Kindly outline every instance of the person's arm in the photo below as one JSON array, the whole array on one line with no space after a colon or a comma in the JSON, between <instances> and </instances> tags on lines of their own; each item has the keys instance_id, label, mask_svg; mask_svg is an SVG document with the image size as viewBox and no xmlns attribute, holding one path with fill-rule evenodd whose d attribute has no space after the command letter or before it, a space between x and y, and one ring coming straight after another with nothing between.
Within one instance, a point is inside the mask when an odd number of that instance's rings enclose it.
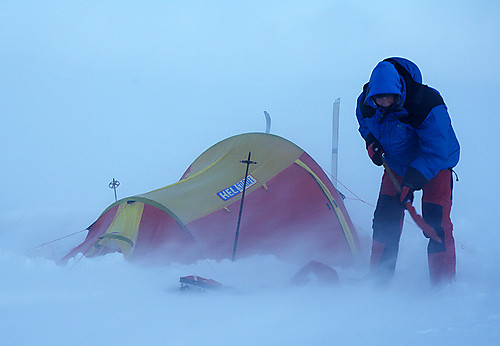
<instances>
[{"instance_id":1,"label":"person's arm","mask_svg":"<svg viewBox=\"0 0 500 346\"><path fill-rule=\"evenodd\" d=\"M363 94L360 94L357 100L356 115L358 121L359 127L358 129L361 135L365 141L366 141L369 134L370 133L366 125L366 119L362 116L361 109L361 103L363 98Z\"/></svg>"},{"instance_id":2,"label":"person's arm","mask_svg":"<svg viewBox=\"0 0 500 346\"><path fill-rule=\"evenodd\" d=\"M416 130L418 138L419 151L417 156L408 169L405 175L403 182L415 189L420 189L441 170L447 168L448 156L449 152L448 145L448 138L451 126L451 121L447 109L445 105L440 105L433 108L424 121Z\"/></svg>"}]
</instances>

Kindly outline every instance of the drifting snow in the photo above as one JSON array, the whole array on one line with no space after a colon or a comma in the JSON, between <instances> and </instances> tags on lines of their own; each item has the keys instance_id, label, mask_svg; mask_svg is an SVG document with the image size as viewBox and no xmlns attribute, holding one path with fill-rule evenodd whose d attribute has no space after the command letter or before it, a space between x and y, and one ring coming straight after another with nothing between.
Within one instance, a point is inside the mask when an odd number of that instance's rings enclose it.
<instances>
[{"instance_id":1,"label":"drifting snow","mask_svg":"<svg viewBox=\"0 0 500 346\"><path fill-rule=\"evenodd\" d=\"M109 254L100 258L73 260L66 266L57 266L52 259L30 258L5 249L0 252L0 267L5 279L1 282L2 342L6 344L75 344L84 345L107 344L164 344L175 345L198 344L267 345L320 344L457 344L496 344L500 337L500 295L497 288L498 280L485 280L487 273L470 273L479 255L459 250L460 268L456 284L439 288L431 287L426 279L425 261L415 261L409 256L402 256L396 277L390 285L381 287L360 279L366 272L366 268L338 270L341 284L326 287L313 279L304 286L290 286L289 281L299 268L277 260L271 256L216 262L207 260L191 265L179 265L145 268L129 263L119 254ZM224 284L227 289L217 291L187 292L180 290L179 277L192 274L214 279Z\"/></svg>"}]
</instances>

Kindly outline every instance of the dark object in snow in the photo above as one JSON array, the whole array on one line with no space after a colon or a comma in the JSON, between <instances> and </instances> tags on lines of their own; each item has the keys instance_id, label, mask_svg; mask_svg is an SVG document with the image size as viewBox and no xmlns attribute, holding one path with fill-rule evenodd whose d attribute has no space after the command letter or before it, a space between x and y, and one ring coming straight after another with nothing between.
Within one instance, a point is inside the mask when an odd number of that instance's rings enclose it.
<instances>
[{"instance_id":1,"label":"dark object in snow","mask_svg":"<svg viewBox=\"0 0 500 346\"><path fill-rule=\"evenodd\" d=\"M214 280L201 277L199 276L192 275L188 276L180 277L180 281L181 285L180 290L192 290L194 289L199 291L212 290L217 290L223 287L222 284Z\"/></svg>"},{"instance_id":2,"label":"dark object in snow","mask_svg":"<svg viewBox=\"0 0 500 346\"><path fill-rule=\"evenodd\" d=\"M338 283L338 275L335 269L320 262L315 261L311 261L300 269L298 273L291 279L291 284L296 285L304 285L311 281L311 277L314 276L318 283L329 285Z\"/></svg>"}]
</instances>

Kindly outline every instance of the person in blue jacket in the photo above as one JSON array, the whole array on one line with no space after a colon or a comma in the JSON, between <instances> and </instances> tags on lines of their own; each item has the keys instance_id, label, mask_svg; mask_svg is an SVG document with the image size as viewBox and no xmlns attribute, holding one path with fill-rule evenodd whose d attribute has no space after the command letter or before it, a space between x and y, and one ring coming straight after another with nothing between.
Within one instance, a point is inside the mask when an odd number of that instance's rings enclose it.
<instances>
[{"instance_id":1,"label":"person in blue jacket","mask_svg":"<svg viewBox=\"0 0 500 346\"><path fill-rule=\"evenodd\" d=\"M359 123L359 130L366 143L367 152L374 164L381 166L384 158L388 166L400 184L400 194L391 180L388 172L384 172L373 221L373 238L370 262L371 266L371 273L382 279L389 279L393 276L397 259L404 215L405 203L409 201L413 202L413 191L423 189L422 206L423 218L436 232L442 242L429 239L427 250L430 276L433 283L449 282L454 280L456 263L453 227L450 217L452 202L452 169L459 162L460 146L453 129L446 105L438 91L422 84L422 78L419 68L412 62L404 58L392 57L379 62L372 72L368 83L364 85L363 90L357 101L356 115Z\"/></svg>"}]
</instances>

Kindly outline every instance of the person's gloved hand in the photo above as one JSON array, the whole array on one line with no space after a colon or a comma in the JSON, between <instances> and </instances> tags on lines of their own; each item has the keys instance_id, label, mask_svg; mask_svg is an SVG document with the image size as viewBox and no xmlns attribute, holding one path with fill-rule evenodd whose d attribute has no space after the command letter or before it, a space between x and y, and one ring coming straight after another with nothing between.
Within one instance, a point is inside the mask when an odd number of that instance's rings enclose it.
<instances>
[{"instance_id":1,"label":"person's gloved hand","mask_svg":"<svg viewBox=\"0 0 500 346\"><path fill-rule=\"evenodd\" d=\"M400 200L402 204L406 204L406 202L408 202L413 203L414 195L414 191L412 187L407 185L402 185L401 188Z\"/></svg>"},{"instance_id":2,"label":"person's gloved hand","mask_svg":"<svg viewBox=\"0 0 500 346\"><path fill-rule=\"evenodd\" d=\"M370 158L375 165L380 166L383 164L382 157L382 153L383 155L384 151L381 145L375 137L370 133L367 138L366 141L366 147Z\"/></svg>"},{"instance_id":3,"label":"person's gloved hand","mask_svg":"<svg viewBox=\"0 0 500 346\"><path fill-rule=\"evenodd\" d=\"M380 166L383 164L382 157L382 155L384 152L380 144L375 143L371 143L367 148L368 153L370 158L375 165Z\"/></svg>"},{"instance_id":4,"label":"person's gloved hand","mask_svg":"<svg viewBox=\"0 0 500 346\"><path fill-rule=\"evenodd\" d=\"M413 167L409 167L406 172L403 178L403 181L401 185L401 190L400 199L401 203L406 204L409 200L412 204L414 196L413 194L415 190L421 190L426 185L428 181L423 174Z\"/></svg>"}]
</instances>

